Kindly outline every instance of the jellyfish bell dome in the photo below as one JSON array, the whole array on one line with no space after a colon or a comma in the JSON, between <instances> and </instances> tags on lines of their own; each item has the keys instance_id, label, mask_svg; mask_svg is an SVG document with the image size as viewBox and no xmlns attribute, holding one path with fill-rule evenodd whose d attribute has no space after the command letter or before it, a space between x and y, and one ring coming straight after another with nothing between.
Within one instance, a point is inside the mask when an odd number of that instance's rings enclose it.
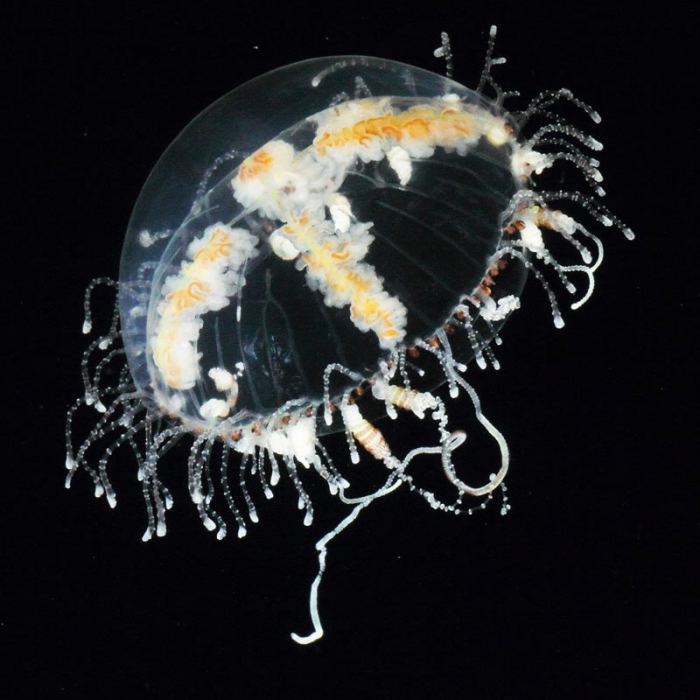
<instances>
[{"instance_id":1,"label":"jellyfish bell dome","mask_svg":"<svg viewBox=\"0 0 700 700\"><path fill-rule=\"evenodd\" d=\"M154 167L138 199L129 224L120 267L120 301L123 337L132 377L139 388L169 413L196 422L203 420L202 407L212 400L226 400L210 374L223 370L236 382L236 402L225 414L229 422L244 424L269 415L295 400L302 407L318 405L323 395L324 368L338 364L369 381L396 349L431 337L449 321L464 297L472 294L488 273L491 258L502 244L504 215L515 191L523 185L512 174L510 136L484 138L485 125L466 125L481 132L474 138L461 138L455 131L428 145L416 139L412 146L391 131L390 116L404 115L404 132L421 121L427 108L436 119L460 113L463 124L451 124L453 130L484 117L513 131L507 114L483 96L443 76L396 62L364 56L317 58L280 68L239 86L206 109L181 132ZM195 379L177 387L159 369L154 339L162 328L164 299L182 284L200 283L187 251L218 224L240 232L238 244L249 248L237 271L228 266L218 272L229 277L225 304L203 305L186 330L165 337L198 358L190 373ZM385 342L365 324L353 322L343 298L330 298L323 279L309 277L308 242L295 245L287 229L306 213L325 245L365 250L350 261L404 318L397 343ZM387 135L375 153L352 141L323 148L314 145L330 127L342 134L359 122L385 129ZM266 149L280 160L271 185L239 186L246 160ZM526 271L516 259L500 274L494 297L519 295ZM438 364L429 364L419 382L427 390L445 380ZM474 355L474 344L465 336L455 340L455 350L464 363ZM486 345L503 318L478 327ZM355 381L337 376L331 393L340 394ZM338 420L329 427L319 420L320 430L339 429ZM380 405L369 409L375 416L383 411Z\"/></svg>"}]
</instances>

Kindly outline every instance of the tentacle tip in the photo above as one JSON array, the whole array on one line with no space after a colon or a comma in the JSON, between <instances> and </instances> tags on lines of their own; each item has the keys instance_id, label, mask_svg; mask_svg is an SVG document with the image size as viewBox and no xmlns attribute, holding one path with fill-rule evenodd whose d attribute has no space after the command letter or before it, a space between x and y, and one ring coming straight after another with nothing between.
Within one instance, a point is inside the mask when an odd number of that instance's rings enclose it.
<instances>
[{"instance_id":1,"label":"tentacle tip","mask_svg":"<svg viewBox=\"0 0 700 700\"><path fill-rule=\"evenodd\" d=\"M308 635L304 636L297 635L296 633L291 633L292 640L298 644L303 645L307 645L312 643L320 639L323 635L323 630L317 630L312 633Z\"/></svg>"},{"instance_id":2,"label":"tentacle tip","mask_svg":"<svg viewBox=\"0 0 700 700\"><path fill-rule=\"evenodd\" d=\"M466 441L467 437L466 431L458 430L450 434L445 444L446 449L451 452L461 445Z\"/></svg>"}]
</instances>

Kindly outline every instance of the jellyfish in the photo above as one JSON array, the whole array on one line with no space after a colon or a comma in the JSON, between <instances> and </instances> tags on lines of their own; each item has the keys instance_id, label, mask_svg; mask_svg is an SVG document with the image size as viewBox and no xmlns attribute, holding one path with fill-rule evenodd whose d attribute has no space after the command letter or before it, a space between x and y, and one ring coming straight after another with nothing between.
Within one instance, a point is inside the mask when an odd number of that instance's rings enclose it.
<instances>
[{"instance_id":1,"label":"jellyfish","mask_svg":"<svg viewBox=\"0 0 700 700\"><path fill-rule=\"evenodd\" d=\"M562 285L578 308L590 298L604 246L590 227L617 227L630 239L634 235L604 206L597 152L602 145L556 111L566 102L595 124L599 114L566 89L542 92L520 111L505 111L511 98L493 78L495 31L492 27L484 70L475 91L454 82L448 36L436 53L447 60L447 77L385 59L356 56L317 58L276 69L231 91L193 120L164 153L142 189L127 229L118 281L96 278L86 291L84 333L92 333L91 294L97 285L111 285L115 291L113 323L86 348L82 363L84 394L69 410L67 420L67 488L78 469L87 474L112 508L118 500L107 469L117 453L131 453L144 494L148 523L143 540L166 534L166 514L174 502L158 468L166 452L183 438L190 441L186 472L190 496L205 526L223 539L232 520L241 538L258 519L256 499L270 496L281 477L293 481L305 525L312 524L315 505L305 484L316 478L348 508L346 516L317 542L318 570L309 595L312 632L291 637L304 645L324 635L317 602L329 544L369 506L402 487L412 490L435 509L456 514L474 511L501 490L510 464L507 440L482 411L478 394L466 377L468 363L499 368L493 350L504 322L520 307L520 295L528 275L539 281L557 327L564 325L554 288ZM499 456L484 482L473 481L464 432L451 414L451 401L462 393L470 399L476 419L495 442ZM410 414L421 423L421 445L408 449L385 438L381 420L402 420ZM539 177L562 167L577 173L586 192L539 188ZM437 464L454 494L449 500L421 484L419 472L428 459ZM342 463L325 449L326 436L337 431L346 435L349 455ZM379 465L383 475L379 488L364 488L359 462ZM96 420L88 435L76 437L74 416L89 410Z\"/></svg>"}]
</instances>

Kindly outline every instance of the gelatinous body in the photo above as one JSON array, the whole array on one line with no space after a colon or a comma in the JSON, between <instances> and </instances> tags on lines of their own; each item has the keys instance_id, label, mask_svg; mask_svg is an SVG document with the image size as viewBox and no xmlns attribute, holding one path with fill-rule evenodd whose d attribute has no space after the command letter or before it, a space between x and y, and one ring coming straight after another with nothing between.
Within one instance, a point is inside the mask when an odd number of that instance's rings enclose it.
<instances>
[{"instance_id":1,"label":"gelatinous body","mask_svg":"<svg viewBox=\"0 0 700 700\"><path fill-rule=\"evenodd\" d=\"M135 453L147 500L149 525L144 538L165 534L165 511L173 504L157 470L160 457L181 436L195 435L189 458L189 490L206 526L224 536L227 525L216 509L209 466L213 450L221 450L222 506L232 511L241 537L258 516L245 478L254 473L267 497L284 470L295 483L307 525L314 514L298 465L327 481L331 493L353 507L348 516L318 543L320 570L310 598L314 632L295 641L310 642L323 634L315 601L329 541L371 503L405 483L437 508L460 513L464 496L489 497L504 479L510 458L504 436L483 416L477 394L463 376L470 359L485 367L499 327L519 305L519 295L529 270L544 284L557 326L562 324L556 301L542 271L550 269L572 293L571 275L582 276L588 287L574 307L589 298L602 244L577 221L552 205L557 201L575 205L596 223L620 225L594 198L577 192L537 192L532 178L556 164L571 163L600 197L598 162L582 152L601 145L567 122L552 118L553 104L567 99L597 121L595 113L564 90L539 95L522 114L509 115L500 104L443 77L402 64L365 57L320 58L279 69L232 91L191 123L162 157L142 191L127 233L118 288L121 323L87 350L83 365L86 393L68 415L69 480L81 465L93 476L97 494L117 503L105 466L122 445ZM446 381L452 398L462 390L471 397L478 420L499 445L500 462L484 485L468 485L462 458L452 457L465 435L449 421L448 405L435 389ZM334 430L346 431L352 462L360 461L356 444L386 468L386 483L378 490L365 494L326 453L320 436ZM387 442L376 420L404 412L432 419L425 446L407 452ZM416 484L411 465L417 455L435 455L457 493L449 505ZM101 412L96 429L75 450L72 438L72 414L85 403ZM105 386L101 373L124 352L129 365L116 386ZM570 243L574 262L558 263L550 250L553 236ZM229 487L226 466L236 452L240 461L240 494ZM526 138L521 130L544 114L544 122ZM96 467L88 456L109 440ZM493 84L490 51L482 82ZM92 354L105 353L95 365Z\"/></svg>"}]
</instances>

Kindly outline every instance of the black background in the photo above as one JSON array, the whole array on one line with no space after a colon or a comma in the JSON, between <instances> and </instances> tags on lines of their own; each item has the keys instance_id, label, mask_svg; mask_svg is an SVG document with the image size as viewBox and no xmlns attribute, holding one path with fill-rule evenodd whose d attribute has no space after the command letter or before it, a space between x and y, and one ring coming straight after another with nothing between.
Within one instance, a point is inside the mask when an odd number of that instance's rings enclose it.
<instances>
[{"instance_id":1,"label":"black background","mask_svg":"<svg viewBox=\"0 0 700 700\"><path fill-rule=\"evenodd\" d=\"M360 698L697 697L697 588L693 569L698 541L697 388L697 161L696 58L692 52L697 15L664 6L655 14L611 4L606 8L460 5L458 9L337 3L323 10L236 3L200 4L182 9L145 3L138 12L108 5L35 5L5 12L5 159L4 276L9 284L3 307L5 388L0 626L3 697L74 697L203 698L356 697ZM80 392L82 290L95 275L116 276L123 233L139 190L160 154L190 119L230 88L280 65L319 55L362 54L383 56L441 72L444 66L431 56L442 30L451 32L458 81L476 86L490 23L499 25L497 52L509 61L497 74L502 84L530 96L545 88L567 86L604 116L594 135L607 146L601 156L610 207L638 233L631 244L614 230L605 230L606 256L592 300L555 331L541 290L529 283L521 310L504 329L500 372L468 370L488 414L508 438L513 457L508 486L512 512L501 518L497 506L470 518L436 514L418 497L399 492L369 509L332 547L320 602L327 636L310 648L292 644L288 632L308 632L307 590L317 567L312 545L323 529L304 530L291 488L285 480L245 540L217 540L203 528L186 494L185 451L175 456L165 477L177 497L166 538L143 545L145 513L131 462L114 458L111 468L121 499L114 513L93 497L90 479L79 473L70 492L63 489L63 425L65 410ZM472 409L464 402L452 409L453 423ZM347 459L341 443L335 459Z\"/></svg>"}]
</instances>

